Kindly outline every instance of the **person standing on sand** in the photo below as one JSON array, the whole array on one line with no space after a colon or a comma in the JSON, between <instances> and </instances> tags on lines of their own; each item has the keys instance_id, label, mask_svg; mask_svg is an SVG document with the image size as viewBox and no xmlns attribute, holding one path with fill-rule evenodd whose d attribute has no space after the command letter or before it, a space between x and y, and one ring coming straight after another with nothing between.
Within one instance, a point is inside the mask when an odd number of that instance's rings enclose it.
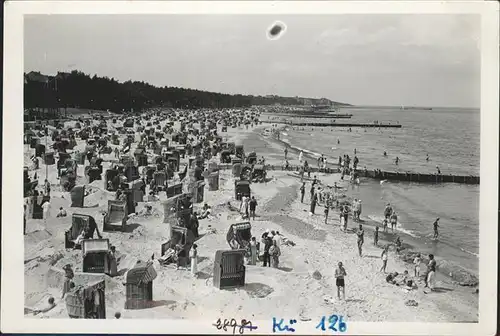
<instances>
[{"instance_id":1,"label":"person standing on sand","mask_svg":"<svg viewBox=\"0 0 500 336\"><path fill-rule=\"evenodd\" d=\"M345 281L344 277L347 275L346 272L345 268L343 266L342 262L338 262L338 267L335 271L336 284L337 288L338 299L341 300L340 293L342 290L342 294L344 301L345 299Z\"/></svg>"},{"instance_id":2,"label":"person standing on sand","mask_svg":"<svg viewBox=\"0 0 500 336\"><path fill-rule=\"evenodd\" d=\"M281 252L276 240L273 240L272 246L270 247L269 252L271 262L271 266L274 268L278 268L279 266L279 257L281 256Z\"/></svg>"},{"instance_id":3,"label":"person standing on sand","mask_svg":"<svg viewBox=\"0 0 500 336\"><path fill-rule=\"evenodd\" d=\"M288 150L285 146L284 152L285 160L287 160Z\"/></svg>"},{"instance_id":4,"label":"person standing on sand","mask_svg":"<svg viewBox=\"0 0 500 336\"><path fill-rule=\"evenodd\" d=\"M324 213L325 217L325 219L324 223L327 224L328 217L329 213L329 206L328 201L325 205Z\"/></svg>"},{"instance_id":5,"label":"person standing on sand","mask_svg":"<svg viewBox=\"0 0 500 336\"><path fill-rule=\"evenodd\" d=\"M435 278L434 280L436 269L436 262L433 254L429 254L429 260L428 267L427 265L428 270L426 278L426 283L425 287L429 287L431 291L433 291L435 287Z\"/></svg>"},{"instance_id":6,"label":"person standing on sand","mask_svg":"<svg viewBox=\"0 0 500 336\"><path fill-rule=\"evenodd\" d=\"M356 232L357 236L357 242L359 255L361 258L362 254L362 246L364 242L364 231L361 224L360 223L358 231Z\"/></svg>"},{"instance_id":7,"label":"person standing on sand","mask_svg":"<svg viewBox=\"0 0 500 336\"><path fill-rule=\"evenodd\" d=\"M390 246L386 245L383 250L381 256L382 262L382 266L380 270L380 271L384 271L382 272L386 273L386 270L388 258L388 249L389 247Z\"/></svg>"},{"instance_id":8,"label":"person standing on sand","mask_svg":"<svg viewBox=\"0 0 500 336\"><path fill-rule=\"evenodd\" d=\"M441 218L437 218L434 222L433 225L434 233L433 238L436 239L437 239L439 234L438 229L439 226L438 223L440 219Z\"/></svg>"},{"instance_id":9,"label":"person standing on sand","mask_svg":"<svg viewBox=\"0 0 500 336\"><path fill-rule=\"evenodd\" d=\"M249 202L250 216L251 216L254 221L255 219L255 214L257 203L254 196L252 196L252 198Z\"/></svg>"},{"instance_id":10,"label":"person standing on sand","mask_svg":"<svg viewBox=\"0 0 500 336\"><path fill-rule=\"evenodd\" d=\"M70 264L66 264L63 268L63 269L65 272L65 277L63 285L62 297L60 298L64 298L65 294L69 292L71 288L72 279L74 278L74 273Z\"/></svg>"},{"instance_id":11,"label":"person standing on sand","mask_svg":"<svg viewBox=\"0 0 500 336\"><path fill-rule=\"evenodd\" d=\"M300 151L299 156L299 160L300 164L302 164L303 158L303 151Z\"/></svg>"},{"instance_id":12,"label":"person standing on sand","mask_svg":"<svg viewBox=\"0 0 500 336\"><path fill-rule=\"evenodd\" d=\"M256 265L257 259L257 249L256 238L254 237L252 237L250 243L250 252L251 254L250 259L248 264L251 265Z\"/></svg>"},{"instance_id":13,"label":"person standing on sand","mask_svg":"<svg viewBox=\"0 0 500 336\"><path fill-rule=\"evenodd\" d=\"M313 185L312 183L310 190L310 197L311 203L313 198L313 197L315 193L314 183Z\"/></svg>"},{"instance_id":14,"label":"person standing on sand","mask_svg":"<svg viewBox=\"0 0 500 336\"><path fill-rule=\"evenodd\" d=\"M349 209L347 204L345 204L343 208L343 216L344 232L348 231L347 230L348 220Z\"/></svg>"},{"instance_id":15,"label":"person standing on sand","mask_svg":"<svg viewBox=\"0 0 500 336\"><path fill-rule=\"evenodd\" d=\"M265 267L270 267L271 265L270 256L270 252L269 254L270 249L273 244L272 239L273 238L268 235L266 235L266 237L264 239L264 246L263 265Z\"/></svg>"},{"instance_id":16,"label":"person standing on sand","mask_svg":"<svg viewBox=\"0 0 500 336\"><path fill-rule=\"evenodd\" d=\"M301 187L300 186L301 199L301 203L304 203L304 199L305 191L306 184L304 181Z\"/></svg>"},{"instance_id":17,"label":"person standing on sand","mask_svg":"<svg viewBox=\"0 0 500 336\"><path fill-rule=\"evenodd\" d=\"M198 257L197 244L193 244L193 245L189 253L189 255L191 263L191 274L195 277L197 277L197 272L198 274L197 267Z\"/></svg>"},{"instance_id":18,"label":"person standing on sand","mask_svg":"<svg viewBox=\"0 0 500 336\"><path fill-rule=\"evenodd\" d=\"M317 193L313 193L311 201L310 210L310 212L313 216L315 213L315 209L317 204L318 198L318 197Z\"/></svg>"},{"instance_id":19,"label":"person standing on sand","mask_svg":"<svg viewBox=\"0 0 500 336\"><path fill-rule=\"evenodd\" d=\"M377 246L378 246L379 229L379 226L376 226L374 233L374 245Z\"/></svg>"},{"instance_id":20,"label":"person standing on sand","mask_svg":"<svg viewBox=\"0 0 500 336\"><path fill-rule=\"evenodd\" d=\"M49 217L50 213L51 206L50 201L49 201L42 203L43 213L43 217L44 221L47 221L48 217Z\"/></svg>"}]
</instances>

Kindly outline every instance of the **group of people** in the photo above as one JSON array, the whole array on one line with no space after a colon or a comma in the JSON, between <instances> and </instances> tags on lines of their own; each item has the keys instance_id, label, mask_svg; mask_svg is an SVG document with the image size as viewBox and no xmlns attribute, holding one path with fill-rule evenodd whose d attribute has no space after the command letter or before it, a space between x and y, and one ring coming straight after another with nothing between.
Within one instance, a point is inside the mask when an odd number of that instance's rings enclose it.
<instances>
[{"instance_id":1,"label":"group of people","mask_svg":"<svg viewBox=\"0 0 500 336\"><path fill-rule=\"evenodd\" d=\"M256 208L258 204L256 198L255 200L255 196L251 196L251 198L246 196L242 196L240 204L239 211L243 214L243 218L251 219L255 220L256 212Z\"/></svg>"}]
</instances>

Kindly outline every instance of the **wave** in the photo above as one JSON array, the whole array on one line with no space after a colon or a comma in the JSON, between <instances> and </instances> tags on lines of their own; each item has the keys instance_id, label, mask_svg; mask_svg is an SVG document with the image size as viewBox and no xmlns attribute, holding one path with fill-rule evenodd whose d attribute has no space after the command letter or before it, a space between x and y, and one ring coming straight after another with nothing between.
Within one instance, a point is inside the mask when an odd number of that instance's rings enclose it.
<instances>
[{"instance_id":1,"label":"wave","mask_svg":"<svg viewBox=\"0 0 500 336\"><path fill-rule=\"evenodd\" d=\"M472 252L468 250L464 249L460 247L459 247L461 251L462 251L469 254L474 256L479 257L479 254L477 253Z\"/></svg>"},{"instance_id":2,"label":"wave","mask_svg":"<svg viewBox=\"0 0 500 336\"><path fill-rule=\"evenodd\" d=\"M403 223L402 223L398 221L398 222L396 226L396 230L413 237L416 238L421 238L418 234L411 230L407 229L405 229ZM366 217L376 222L381 225L385 217L380 215L369 215ZM388 225L389 231L390 229L390 222Z\"/></svg>"}]
</instances>

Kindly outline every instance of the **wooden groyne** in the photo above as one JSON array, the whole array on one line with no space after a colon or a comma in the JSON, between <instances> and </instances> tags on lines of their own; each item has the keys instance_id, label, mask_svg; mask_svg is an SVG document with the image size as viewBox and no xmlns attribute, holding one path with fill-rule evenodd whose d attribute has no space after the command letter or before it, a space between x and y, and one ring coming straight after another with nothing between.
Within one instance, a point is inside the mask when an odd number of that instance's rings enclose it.
<instances>
[{"instance_id":1,"label":"wooden groyne","mask_svg":"<svg viewBox=\"0 0 500 336\"><path fill-rule=\"evenodd\" d=\"M299 114L297 113L271 113L265 115L270 116L281 116L285 117L304 118L310 118L314 119L318 118L329 119L348 119L352 117L354 115L350 114L323 114L311 113L307 114L303 113Z\"/></svg>"},{"instance_id":2,"label":"wooden groyne","mask_svg":"<svg viewBox=\"0 0 500 336\"><path fill-rule=\"evenodd\" d=\"M288 123L277 121L261 121L264 123L280 124L284 124L292 126L301 126L324 127L346 127L377 128L400 128L403 126L400 124L391 124L359 123L320 123L292 122Z\"/></svg>"},{"instance_id":3,"label":"wooden groyne","mask_svg":"<svg viewBox=\"0 0 500 336\"><path fill-rule=\"evenodd\" d=\"M409 172L395 172L375 170L357 170L358 176L382 180L409 182L424 183L450 183L469 184L476 185L480 184L480 176L451 175L435 174L424 174ZM281 165L266 165L266 170L271 171L286 171L299 173L301 166L295 165L291 165L288 167ZM319 172L329 174L340 173L340 169L336 167L329 167L325 169L320 169L316 167L310 167L311 174L317 173ZM225 170L232 170L232 164L220 164L218 169ZM307 173L303 175L307 176Z\"/></svg>"}]
</instances>

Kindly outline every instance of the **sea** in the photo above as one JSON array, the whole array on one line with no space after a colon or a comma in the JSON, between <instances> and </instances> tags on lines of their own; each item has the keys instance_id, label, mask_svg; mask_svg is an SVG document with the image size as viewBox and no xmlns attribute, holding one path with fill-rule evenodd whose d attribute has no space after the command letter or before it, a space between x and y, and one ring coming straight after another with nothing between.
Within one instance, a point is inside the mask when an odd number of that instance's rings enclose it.
<instances>
[{"instance_id":1,"label":"sea","mask_svg":"<svg viewBox=\"0 0 500 336\"><path fill-rule=\"evenodd\" d=\"M442 174L469 175L479 176L480 160L480 109L450 108L414 109L404 109L392 107L375 108L342 108L339 113L348 113L353 115L351 119L336 119L338 123L348 122L357 123L399 123L403 128L355 128L319 127L289 127L280 136L281 140L309 155L311 159L323 155L328 158L328 163L337 164L339 156L347 154L353 159L355 150L360 163L357 167L390 171L428 173L436 173L438 166ZM474 274L478 275L479 233L479 185L471 185L451 183L437 184L428 184L409 182L382 182L371 179L363 179L360 186L350 186L346 194L363 200L363 212L362 217L381 222L385 205L390 203L398 214L399 220L397 231L420 252L433 254ZM433 240L433 221L440 217L439 239ZM315 122L330 122L323 119L294 118L300 120ZM395 164L395 158L399 157L399 164Z\"/></svg>"}]
</instances>

